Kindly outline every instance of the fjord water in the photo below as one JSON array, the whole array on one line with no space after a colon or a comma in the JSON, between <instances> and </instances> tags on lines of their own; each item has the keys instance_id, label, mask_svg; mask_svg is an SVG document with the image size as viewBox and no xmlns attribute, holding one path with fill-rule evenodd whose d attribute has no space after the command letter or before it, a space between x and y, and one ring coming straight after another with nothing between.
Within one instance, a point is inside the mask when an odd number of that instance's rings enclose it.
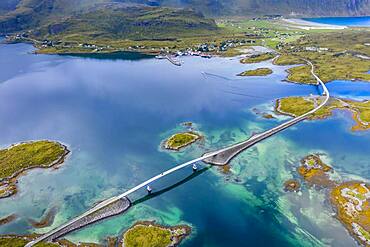
<instances>
[{"instance_id":1,"label":"fjord water","mask_svg":"<svg viewBox=\"0 0 370 247\"><path fill-rule=\"evenodd\" d=\"M315 22L323 24L337 25L342 26L362 27L369 27L370 25L370 18L369 16L366 16L362 17L332 17L312 18L304 18L304 20Z\"/></svg>"},{"instance_id":2,"label":"fjord water","mask_svg":"<svg viewBox=\"0 0 370 247\"><path fill-rule=\"evenodd\" d=\"M238 59L220 58L205 59L185 57L183 66L177 67L164 60L129 56L116 59L31 54L33 47L25 44L10 45L0 45L0 130L0 143L3 148L16 142L40 139L58 140L68 145L72 152L63 166L57 170L33 170L19 180L19 193L11 198L0 200L0 218L15 212L19 217L15 222L0 227L0 234L22 234L46 231L83 212L99 201L122 192L177 164L199 156L205 152L245 139L253 133L273 127L286 118L267 120L254 112L271 111L276 98L294 95L317 94L317 87L292 84L281 81L286 77L285 67L274 66L269 62L251 65L241 65ZM331 216L332 212L325 198L325 191L318 192L304 186L302 194L285 193L282 188L285 180L297 176L295 171L302 157L312 152L325 153L328 161L343 179L350 177L366 180L370 178L368 159L370 136L368 132L353 133L349 130L352 123L347 113L339 113L329 120L302 123L247 150L231 163L232 174L224 174L217 169L203 165L204 170L193 176L190 168L151 185L157 191L164 190L159 195L148 200L140 200L145 194L144 190L130 198L136 203L127 213L104 221L67 236L72 241L102 242L107 236L119 235L138 220L154 220L165 225L190 224L193 228L193 234L182 246L318 246L328 244L335 246L356 246L339 222ZM205 137L204 141L177 153L162 151L160 143L173 133L185 130L179 124L191 120ZM329 83L331 92L338 95L367 97L356 92L370 92L369 84L358 82L354 91L343 82ZM35 230L28 223L29 218L39 219L50 207L59 208L54 223L50 228ZM245 70L264 66L273 68L274 74L261 78L240 78L234 75Z\"/></svg>"}]
</instances>

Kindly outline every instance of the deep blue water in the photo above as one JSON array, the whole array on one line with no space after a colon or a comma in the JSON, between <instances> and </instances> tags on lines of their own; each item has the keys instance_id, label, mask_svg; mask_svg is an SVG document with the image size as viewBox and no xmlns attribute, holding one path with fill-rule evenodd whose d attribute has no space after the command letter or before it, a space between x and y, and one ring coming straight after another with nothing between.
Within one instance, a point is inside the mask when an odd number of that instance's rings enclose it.
<instances>
[{"instance_id":1,"label":"deep blue water","mask_svg":"<svg viewBox=\"0 0 370 247\"><path fill-rule=\"evenodd\" d=\"M53 139L68 144L73 153L59 170L33 170L19 180L19 192L16 196L0 201L0 217L13 213L19 216L17 221L0 227L0 233L27 233L35 231L27 222L27 218L39 218L49 207L58 206L58 211L54 227L89 208L98 201L117 194L179 163L197 157L205 152L245 139L254 132L276 126L280 120L266 120L255 114L252 109L271 111L275 98L296 95L317 94L317 87L283 83L287 67L274 66L269 62L251 65L241 65L238 59L217 58L209 59L185 57L183 66L177 67L164 60L130 56L120 59L41 55L33 55L31 46L24 44L0 45L0 130L0 145L4 147L16 142L37 139ZM285 180L296 176L295 169L302 157L313 151L326 152L335 168L344 175L357 175L370 180L368 161L370 133L350 133L351 119L345 114L336 114L333 118L323 121L305 122L265 141L245 152L231 163L232 174L224 175L215 168L207 169L197 176L191 177L191 170L184 170L152 185L156 191L169 188L154 198L140 202L126 214L102 222L67 236L74 241L102 241L105 237L123 232L136 221L154 219L161 223L171 225L186 223L193 227L193 234L182 246L319 246L329 241L334 246L355 246L354 242L339 223L332 217L330 209L320 194L303 187L302 195L284 193L281 186ZM177 154L161 150L160 143L175 132L184 130L180 123L191 120L205 136L205 140ZM333 82L329 84L332 95L361 98L369 96L370 84L363 83ZM273 68L274 74L261 78L241 78L234 76L244 70L263 66ZM139 201L146 193L142 190L130 199Z\"/></svg>"},{"instance_id":2,"label":"deep blue water","mask_svg":"<svg viewBox=\"0 0 370 247\"><path fill-rule=\"evenodd\" d=\"M367 17L333 17L313 18L304 18L304 20L320 23L325 24L338 25L342 26L346 26L369 27L370 25L370 17L366 16Z\"/></svg>"}]
</instances>

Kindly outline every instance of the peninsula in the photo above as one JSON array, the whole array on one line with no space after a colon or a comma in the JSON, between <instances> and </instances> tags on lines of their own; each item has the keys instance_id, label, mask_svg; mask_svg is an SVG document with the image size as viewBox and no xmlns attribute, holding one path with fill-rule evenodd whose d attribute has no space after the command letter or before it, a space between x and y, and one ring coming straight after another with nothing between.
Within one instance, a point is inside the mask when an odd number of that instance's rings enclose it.
<instances>
[{"instance_id":1,"label":"peninsula","mask_svg":"<svg viewBox=\"0 0 370 247\"><path fill-rule=\"evenodd\" d=\"M267 52L269 53L265 53L252 55L248 57L241 59L240 62L244 64L248 64L257 63L270 60L277 56L273 53L271 52Z\"/></svg>"},{"instance_id":2,"label":"peninsula","mask_svg":"<svg viewBox=\"0 0 370 247\"><path fill-rule=\"evenodd\" d=\"M356 124L352 126L352 131L366 130L370 129L370 100L358 101L346 99L332 98L329 102L329 104L325 106L314 114L309 119L313 120L320 119L324 119L332 115L334 110L346 110L352 112L352 117ZM279 114L295 117L300 115L308 110L312 109L323 100L319 97L289 97L276 100L275 111Z\"/></svg>"},{"instance_id":3,"label":"peninsula","mask_svg":"<svg viewBox=\"0 0 370 247\"><path fill-rule=\"evenodd\" d=\"M240 76L265 76L273 73L273 71L269 68L257 68L259 69L252 70L248 70L237 75Z\"/></svg>"},{"instance_id":4,"label":"peninsula","mask_svg":"<svg viewBox=\"0 0 370 247\"><path fill-rule=\"evenodd\" d=\"M70 151L68 150L66 146L60 143L51 141L33 141L29 142L25 142L13 145L7 148L0 150L0 161L1 165L0 174L0 199L14 195L17 191L16 180L28 170L36 168L47 168L54 167L63 163L66 157Z\"/></svg>"}]
</instances>

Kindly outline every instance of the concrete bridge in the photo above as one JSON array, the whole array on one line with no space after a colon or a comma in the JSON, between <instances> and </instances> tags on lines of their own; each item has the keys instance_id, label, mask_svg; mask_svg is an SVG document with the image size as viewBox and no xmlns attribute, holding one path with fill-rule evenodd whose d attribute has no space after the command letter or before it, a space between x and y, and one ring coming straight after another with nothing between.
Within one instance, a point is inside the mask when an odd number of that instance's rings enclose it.
<instances>
[{"instance_id":1,"label":"concrete bridge","mask_svg":"<svg viewBox=\"0 0 370 247\"><path fill-rule=\"evenodd\" d=\"M288 128L304 120L326 105L330 97L329 91L321 80L314 72L314 66L310 61L305 60L311 67L311 73L322 87L325 98L321 104L312 110L300 116L283 123L278 126L259 134L254 135L247 140L236 144L213 152L207 153L200 157L174 167L145 181L120 195L110 198L100 203L86 212L79 216L28 243L25 247L30 247L42 241L51 241L70 232L103 219L123 212L129 209L131 204L128 198L128 196L154 182L179 170L190 166L201 161L214 165L224 165L228 163L241 152L263 140Z\"/></svg>"},{"instance_id":2,"label":"concrete bridge","mask_svg":"<svg viewBox=\"0 0 370 247\"><path fill-rule=\"evenodd\" d=\"M222 166L227 164L236 156L241 152L248 148L265 139L286 129L304 120L326 105L330 97L330 93L325 85L321 80L314 72L314 68L313 64L309 61L305 60L311 67L311 72L317 81L318 85L322 86L324 91L323 95L325 96L324 101L318 106L312 110L302 115L292 119L280 125L273 128L262 133L256 134L247 140L238 144L234 145L230 147L226 150L215 155L208 157L203 160L206 163L214 165Z\"/></svg>"}]
</instances>

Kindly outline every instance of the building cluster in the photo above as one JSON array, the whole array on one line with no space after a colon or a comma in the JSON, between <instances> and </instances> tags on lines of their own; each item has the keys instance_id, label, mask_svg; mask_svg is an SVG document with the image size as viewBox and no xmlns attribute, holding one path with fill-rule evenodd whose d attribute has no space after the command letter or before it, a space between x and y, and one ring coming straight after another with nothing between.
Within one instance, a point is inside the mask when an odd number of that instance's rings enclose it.
<instances>
[{"instance_id":1,"label":"building cluster","mask_svg":"<svg viewBox=\"0 0 370 247\"><path fill-rule=\"evenodd\" d=\"M324 52L328 52L333 51L329 48L323 47L309 46L303 47L305 46L296 46L290 45L292 46L287 46L282 43L281 42L278 46L278 49L286 49L290 51L291 52L320 52L318 53Z\"/></svg>"},{"instance_id":2,"label":"building cluster","mask_svg":"<svg viewBox=\"0 0 370 247\"><path fill-rule=\"evenodd\" d=\"M5 36L6 40L10 41L11 42L20 42L28 39L29 38L29 34L26 32L22 33L18 33L13 35L7 35Z\"/></svg>"}]
</instances>

